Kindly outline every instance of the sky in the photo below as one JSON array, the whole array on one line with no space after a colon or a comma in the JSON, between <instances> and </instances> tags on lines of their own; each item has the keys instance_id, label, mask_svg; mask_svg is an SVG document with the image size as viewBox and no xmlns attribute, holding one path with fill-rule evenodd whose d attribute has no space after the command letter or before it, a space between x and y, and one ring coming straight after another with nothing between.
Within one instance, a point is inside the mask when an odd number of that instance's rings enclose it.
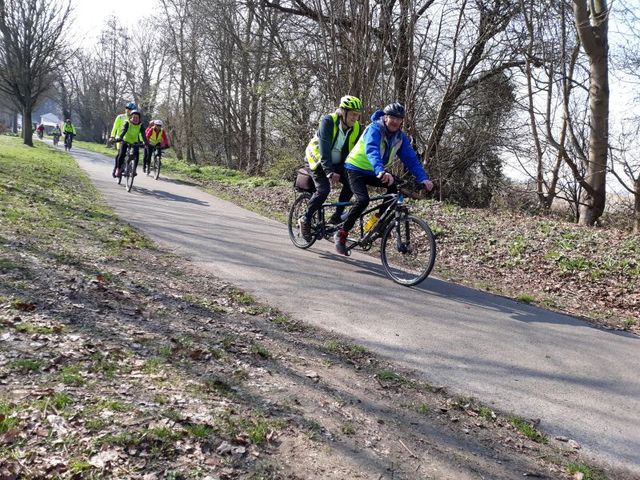
<instances>
[{"instance_id":1,"label":"sky","mask_svg":"<svg viewBox=\"0 0 640 480\"><path fill-rule=\"evenodd\" d=\"M114 14L124 26L132 27L142 18L152 15L158 11L157 0L104 0L100 1L90 0L71 0L74 20L73 31L83 45L92 45L99 35L104 25L107 18Z\"/></svg>"}]
</instances>

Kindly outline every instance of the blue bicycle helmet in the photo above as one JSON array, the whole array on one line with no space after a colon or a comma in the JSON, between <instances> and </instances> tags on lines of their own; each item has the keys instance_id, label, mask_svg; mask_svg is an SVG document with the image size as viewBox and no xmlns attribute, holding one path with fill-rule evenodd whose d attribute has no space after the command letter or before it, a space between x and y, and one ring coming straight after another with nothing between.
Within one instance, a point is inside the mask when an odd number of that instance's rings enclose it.
<instances>
[{"instance_id":1,"label":"blue bicycle helmet","mask_svg":"<svg viewBox=\"0 0 640 480\"><path fill-rule=\"evenodd\" d=\"M126 109L131 110L137 110L137 106L134 102L130 102L126 104Z\"/></svg>"},{"instance_id":2,"label":"blue bicycle helmet","mask_svg":"<svg viewBox=\"0 0 640 480\"><path fill-rule=\"evenodd\" d=\"M383 113L390 116L403 119L405 116L405 107L400 103L396 102L388 105L384 108Z\"/></svg>"}]
</instances>

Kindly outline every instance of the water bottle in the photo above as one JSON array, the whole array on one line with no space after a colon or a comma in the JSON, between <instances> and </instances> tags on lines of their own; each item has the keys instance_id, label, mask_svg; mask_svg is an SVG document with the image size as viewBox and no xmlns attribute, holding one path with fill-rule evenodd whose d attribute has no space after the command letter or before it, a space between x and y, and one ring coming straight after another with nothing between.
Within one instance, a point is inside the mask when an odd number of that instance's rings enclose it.
<instances>
[{"instance_id":1,"label":"water bottle","mask_svg":"<svg viewBox=\"0 0 640 480\"><path fill-rule=\"evenodd\" d=\"M372 214L364 226L364 232L367 233L368 231L372 229L377 222L380 216L378 212L374 212L376 213Z\"/></svg>"}]
</instances>

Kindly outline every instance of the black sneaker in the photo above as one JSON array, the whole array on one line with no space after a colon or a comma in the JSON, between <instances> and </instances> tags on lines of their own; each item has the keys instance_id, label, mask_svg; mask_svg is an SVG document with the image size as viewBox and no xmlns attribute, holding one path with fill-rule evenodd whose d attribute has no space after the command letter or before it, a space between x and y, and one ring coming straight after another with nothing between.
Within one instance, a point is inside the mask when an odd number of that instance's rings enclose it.
<instances>
[{"instance_id":1,"label":"black sneaker","mask_svg":"<svg viewBox=\"0 0 640 480\"><path fill-rule=\"evenodd\" d=\"M306 216L301 216L298 221L298 225L300 230L300 232L304 240L308 242L312 240L311 231L311 227L308 221L305 217Z\"/></svg>"}]
</instances>

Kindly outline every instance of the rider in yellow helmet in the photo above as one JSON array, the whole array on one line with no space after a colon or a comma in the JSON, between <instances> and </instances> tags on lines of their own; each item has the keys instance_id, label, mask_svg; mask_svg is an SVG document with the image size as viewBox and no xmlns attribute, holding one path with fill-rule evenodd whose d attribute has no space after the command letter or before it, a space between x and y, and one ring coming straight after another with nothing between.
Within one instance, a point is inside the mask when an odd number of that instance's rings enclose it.
<instances>
[{"instance_id":1,"label":"rider in yellow helmet","mask_svg":"<svg viewBox=\"0 0 640 480\"><path fill-rule=\"evenodd\" d=\"M358 97L347 95L341 98L340 103L336 111L323 117L321 121L317 132L308 145L305 153L307 162L311 170L316 191L310 200L308 210L298 220L301 235L308 241L311 236L310 220L315 212L320 208L327 198L332 186L336 187L342 183L342 187L339 197L339 202L348 202L352 195L350 187L344 171L344 163L347 156L356 143L361 133L359 120L362 108L362 102ZM339 205L328 223L339 224L341 215L345 207Z\"/></svg>"}]
</instances>

